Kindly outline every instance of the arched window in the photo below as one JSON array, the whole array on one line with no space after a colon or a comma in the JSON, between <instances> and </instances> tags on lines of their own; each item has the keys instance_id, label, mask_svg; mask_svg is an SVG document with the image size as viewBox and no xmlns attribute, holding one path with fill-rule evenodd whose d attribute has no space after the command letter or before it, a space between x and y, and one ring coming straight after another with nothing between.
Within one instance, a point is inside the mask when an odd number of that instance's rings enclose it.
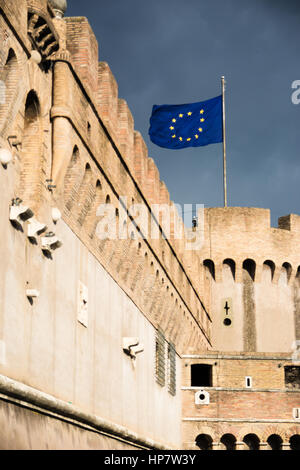
<instances>
[{"instance_id":1,"label":"arched window","mask_svg":"<svg viewBox=\"0 0 300 470\"><path fill-rule=\"evenodd\" d=\"M270 260L266 260L263 264L263 278L266 282L270 281L270 283L273 279L275 271L275 264L274 262Z\"/></svg>"},{"instance_id":2,"label":"arched window","mask_svg":"<svg viewBox=\"0 0 300 470\"><path fill-rule=\"evenodd\" d=\"M96 195L96 191L92 181L93 180L93 176L90 164L86 163L85 169L84 176L79 189L78 194L77 208L78 214L78 222L81 226L83 225L91 207L94 199Z\"/></svg>"},{"instance_id":3,"label":"arched window","mask_svg":"<svg viewBox=\"0 0 300 470\"><path fill-rule=\"evenodd\" d=\"M282 449L282 445L283 441L281 437L280 436L276 434L273 434L268 437L267 442L272 450L280 450Z\"/></svg>"},{"instance_id":4,"label":"arched window","mask_svg":"<svg viewBox=\"0 0 300 470\"><path fill-rule=\"evenodd\" d=\"M246 259L243 263L243 268L244 272L248 273L253 282L255 279L256 264L254 260L250 259Z\"/></svg>"},{"instance_id":5,"label":"arched window","mask_svg":"<svg viewBox=\"0 0 300 470\"><path fill-rule=\"evenodd\" d=\"M196 439L196 446L199 447L200 450L212 450L212 444L213 442L212 437L206 434L199 434Z\"/></svg>"},{"instance_id":6,"label":"arched window","mask_svg":"<svg viewBox=\"0 0 300 470\"><path fill-rule=\"evenodd\" d=\"M80 182L79 176L80 154L79 149L76 144L73 148L72 155L68 166L64 180L64 200L66 208L71 211L79 188Z\"/></svg>"},{"instance_id":7,"label":"arched window","mask_svg":"<svg viewBox=\"0 0 300 470\"><path fill-rule=\"evenodd\" d=\"M292 267L289 262L284 262L286 263L283 263L280 274L279 281L280 284L287 285L290 279L292 271Z\"/></svg>"},{"instance_id":8,"label":"arched window","mask_svg":"<svg viewBox=\"0 0 300 470\"><path fill-rule=\"evenodd\" d=\"M224 434L221 438L220 443L224 446L225 450L235 450L236 448L236 439L234 435L230 434Z\"/></svg>"},{"instance_id":9,"label":"arched window","mask_svg":"<svg viewBox=\"0 0 300 470\"><path fill-rule=\"evenodd\" d=\"M223 262L223 280L235 280L236 266L235 262L231 259L225 259Z\"/></svg>"},{"instance_id":10,"label":"arched window","mask_svg":"<svg viewBox=\"0 0 300 470\"><path fill-rule=\"evenodd\" d=\"M101 183L99 179L97 179L95 187L95 198L93 204L93 206L90 211L87 217L86 224L87 230L91 239L94 237L95 232L98 221L97 212L100 205L102 201L103 194L102 193L102 187Z\"/></svg>"},{"instance_id":11,"label":"arched window","mask_svg":"<svg viewBox=\"0 0 300 470\"><path fill-rule=\"evenodd\" d=\"M297 270L295 282L297 287L298 286L300 289L300 265Z\"/></svg>"},{"instance_id":12,"label":"arched window","mask_svg":"<svg viewBox=\"0 0 300 470\"><path fill-rule=\"evenodd\" d=\"M45 181L44 175L45 173L45 168L43 168L43 156L42 152L43 134L41 122L41 112L39 99L35 91L31 90L27 96L25 106L24 125L22 143L22 157L21 164L20 187L20 193L22 197L32 208L37 206L41 200L42 192L42 187Z\"/></svg>"},{"instance_id":13,"label":"arched window","mask_svg":"<svg viewBox=\"0 0 300 470\"><path fill-rule=\"evenodd\" d=\"M215 280L215 266L213 261L208 259L207 259L203 261L203 264L205 268L206 272L210 273L211 277Z\"/></svg>"},{"instance_id":14,"label":"arched window","mask_svg":"<svg viewBox=\"0 0 300 470\"><path fill-rule=\"evenodd\" d=\"M260 441L257 435L253 434L248 434L244 437L243 441L246 445L248 448L248 450L259 450L260 445Z\"/></svg>"},{"instance_id":15,"label":"arched window","mask_svg":"<svg viewBox=\"0 0 300 470\"><path fill-rule=\"evenodd\" d=\"M291 436L290 441L289 439L290 445L290 449L293 450L300 450L300 435L296 434L296 435Z\"/></svg>"},{"instance_id":16,"label":"arched window","mask_svg":"<svg viewBox=\"0 0 300 470\"><path fill-rule=\"evenodd\" d=\"M283 262L283 268L286 270L287 274L287 281L289 282L291 275L292 271L292 267L290 263L285 262L284 264Z\"/></svg>"}]
</instances>

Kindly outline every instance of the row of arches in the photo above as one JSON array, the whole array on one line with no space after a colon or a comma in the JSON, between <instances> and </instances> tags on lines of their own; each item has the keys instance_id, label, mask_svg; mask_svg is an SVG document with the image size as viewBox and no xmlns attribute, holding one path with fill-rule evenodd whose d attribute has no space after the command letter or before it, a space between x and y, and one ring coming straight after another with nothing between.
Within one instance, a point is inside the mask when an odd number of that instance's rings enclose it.
<instances>
[{"instance_id":1,"label":"row of arches","mask_svg":"<svg viewBox=\"0 0 300 470\"><path fill-rule=\"evenodd\" d=\"M36 93L32 88L24 97L22 114L24 118L23 128L19 136L22 143L20 165L20 174L17 191L19 196L30 204L31 208L35 210L41 199L42 188L45 171L45 163L43 160L43 134L42 115L40 101ZM18 94L24 93L19 85L21 73L16 52L13 48L9 48L4 62L4 66L0 71L1 94L0 111L0 136L5 139L10 139L9 133L15 117L18 111Z\"/></svg>"},{"instance_id":2,"label":"row of arches","mask_svg":"<svg viewBox=\"0 0 300 470\"><path fill-rule=\"evenodd\" d=\"M294 268L289 262L285 262L277 268L281 271L280 272L278 281L287 284L291 281L292 274L295 269L296 275L294 276L300 280L300 266ZM223 280L230 278L234 281L236 281L237 264L233 259L228 258L223 260L221 269ZM264 280L272 282L274 278L276 267L275 263L271 260L264 260L262 268L262 276ZM254 281L256 280L257 263L252 259L245 259L241 265L242 270L248 273L249 277ZM203 262L204 269L210 276L210 278L216 281L216 267L214 262L210 259L205 259Z\"/></svg>"},{"instance_id":3,"label":"row of arches","mask_svg":"<svg viewBox=\"0 0 300 470\"><path fill-rule=\"evenodd\" d=\"M238 444L236 437L232 434L228 433L221 436L218 448L222 450L227 450L231 451L243 448L243 450L260 450L263 444L270 450L282 450L283 446L291 450L300 450L300 435L296 434L292 435L287 443L285 443L280 435L276 434L272 434L267 438L266 443L262 443L257 435L253 433L250 433L244 436L242 442ZM213 450L214 446L213 440L211 436L207 434L199 434L197 437L195 442L197 447L201 450Z\"/></svg>"}]
</instances>

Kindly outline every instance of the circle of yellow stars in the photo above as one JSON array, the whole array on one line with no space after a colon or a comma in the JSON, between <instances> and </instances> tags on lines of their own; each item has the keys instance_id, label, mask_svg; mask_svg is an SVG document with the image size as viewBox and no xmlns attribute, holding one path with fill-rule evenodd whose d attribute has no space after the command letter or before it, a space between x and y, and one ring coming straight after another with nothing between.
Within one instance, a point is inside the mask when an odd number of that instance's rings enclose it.
<instances>
[{"instance_id":1,"label":"circle of yellow stars","mask_svg":"<svg viewBox=\"0 0 300 470\"><path fill-rule=\"evenodd\" d=\"M185 115L189 117L193 115L194 114L190 111L184 114L182 113L178 114L178 117L178 118L173 117L175 118L172 119L172 124L169 128L172 132L174 131L175 132L175 128L174 126L177 121L177 119L182 119ZM176 135L176 133L172 133L171 137L174 139L179 138L177 139L181 142L183 142L183 137L179 136ZM205 122L205 118L203 117L204 113L204 109L201 109L200 112L201 117L200 119L200 123L204 123ZM193 137L197 140L199 138L199 134L197 132ZM204 132L203 131L203 128L199 126L198 131L200 133ZM192 140L192 137L187 137L189 138L184 139L188 142Z\"/></svg>"}]
</instances>

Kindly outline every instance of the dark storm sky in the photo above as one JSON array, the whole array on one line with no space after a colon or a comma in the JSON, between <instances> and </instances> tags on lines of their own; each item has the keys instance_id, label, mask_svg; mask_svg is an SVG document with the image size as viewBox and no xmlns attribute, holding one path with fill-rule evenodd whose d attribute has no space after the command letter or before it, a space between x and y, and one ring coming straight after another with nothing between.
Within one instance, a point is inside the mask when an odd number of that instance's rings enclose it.
<instances>
[{"instance_id":1,"label":"dark storm sky","mask_svg":"<svg viewBox=\"0 0 300 470\"><path fill-rule=\"evenodd\" d=\"M199 203L209 207L223 205L223 187L222 144L183 150L169 150L158 147L151 143L148 136L149 120L153 104L179 104L205 100L221 94L220 76L226 77L228 203L232 206L249 206L271 208L272 224L276 225L278 216L300 212L299 184L300 178L300 106L292 103L292 82L300 79L300 0L85 0L68 0L67 16L87 16L99 42L99 60L108 61L119 87L119 96L127 101L135 120L135 128L141 132L148 146L149 154L156 162L162 179L167 185L172 200L181 204Z\"/></svg>"}]
</instances>

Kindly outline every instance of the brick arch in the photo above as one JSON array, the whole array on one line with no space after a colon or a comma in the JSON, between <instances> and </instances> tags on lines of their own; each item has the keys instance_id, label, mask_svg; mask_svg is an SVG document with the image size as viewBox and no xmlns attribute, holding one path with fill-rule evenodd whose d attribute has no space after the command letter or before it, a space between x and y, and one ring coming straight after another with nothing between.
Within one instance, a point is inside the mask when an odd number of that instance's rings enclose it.
<instances>
[{"instance_id":1,"label":"brick arch","mask_svg":"<svg viewBox=\"0 0 300 470\"><path fill-rule=\"evenodd\" d=\"M244 437L248 435L249 434L255 434L261 442L265 442L264 439L264 432L262 429L258 428L254 425L245 424L245 426L243 426L237 430L236 434L237 440L237 442L243 442Z\"/></svg>"},{"instance_id":2,"label":"brick arch","mask_svg":"<svg viewBox=\"0 0 300 470\"><path fill-rule=\"evenodd\" d=\"M15 102L15 96L18 90L17 83L18 85L19 69L17 56L13 48L10 48L8 51L6 60L3 68L0 73L0 84L1 88L0 103L0 135L5 136L8 127L11 123L11 116L12 114L11 109Z\"/></svg>"},{"instance_id":3,"label":"brick arch","mask_svg":"<svg viewBox=\"0 0 300 470\"><path fill-rule=\"evenodd\" d=\"M295 435L299 434L299 425L295 425L297 424L291 426L282 433L283 439L284 441L288 443L290 439L293 435Z\"/></svg>"},{"instance_id":4,"label":"brick arch","mask_svg":"<svg viewBox=\"0 0 300 470\"><path fill-rule=\"evenodd\" d=\"M225 450L235 450L236 448L236 446L237 440L235 435L231 433L224 433L220 438L220 444L223 445Z\"/></svg>"},{"instance_id":5,"label":"brick arch","mask_svg":"<svg viewBox=\"0 0 300 470\"><path fill-rule=\"evenodd\" d=\"M272 450L282 450L283 441L282 437L278 434L271 434L266 440L267 443L271 449Z\"/></svg>"},{"instance_id":6,"label":"brick arch","mask_svg":"<svg viewBox=\"0 0 300 470\"><path fill-rule=\"evenodd\" d=\"M65 209L69 212L72 210L76 197L81 181L81 168L80 153L78 145L74 145L72 153L67 169L64 179L64 184L63 182L64 190L64 201Z\"/></svg>"},{"instance_id":7,"label":"brick arch","mask_svg":"<svg viewBox=\"0 0 300 470\"><path fill-rule=\"evenodd\" d=\"M195 445L201 450L212 450L213 439L211 435L209 434L203 433L201 433L197 435L195 439Z\"/></svg>"},{"instance_id":8,"label":"brick arch","mask_svg":"<svg viewBox=\"0 0 300 470\"><path fill-rule=\"evenodd\" d=\"M24 121L22 140L21 165L19 188L19 194L21 198L35 210L39 207L42 197L42 189L45 182L44 178L45 172L43 157L43 133L40 101L35 90L31 90L27 95L25 104Z\"/></svg>"},{"instance_id":9,"label":"brick arch","mask_svg":"<svg viewBox=\"0 0 300 470\"><path fill-rule=\"evenodd\" d=\"M261 441L260 437L254 432L252 432L245 435L242 440L245 444L245 446L248 446L249 450L259 450Z\"/></svg>"},{"instance_id":10,"label":"brick arch","mask_svg":"<svg viewBox=\"0 0 300 470\"><path fill-rule=\"evenodd\" d=\"M292 450L300 450L300 436L299 431L298 429L298 433L296 433L290 436L289 441L291 451Z\"/></svg>"},{"instance_id":11,"label":"brick arch","mask_svg":"<svg viewBox=\"0 0 300 470\"><path fill-rule=\"evenodd\" d=\"M90 164L86 162L84 176L80 185L78 192L78 198L76 206L77 217L77 221L80 226L84 226L83 225L92 205L94 200L96 196L96 191L95 184L93 184L93 173Z\"/></svg>"},{"instance_id":12,"label":"brick arch","mask_svg":"<svg viewBox=\"0 0 300 470\"><path fill-rule=\"evenodd\" d=\"M262 434L262 440L263 442L267 442L268 438L272 435L277 435L281 438L283 442L286 440L286 434L279 426L275 424L276 425L271 425L266 428L265 429Z\"/></svg>"},{"instance_id":13,"label":"brick arch","mask_svg":"<svg viewBox=\"0 0 300 470\"><path fill-rule=\"evenodd\" d=\"M99 219L98 220L97 212L98 208L103 201L103 192L101 182L98 178L95 187L95 197L92 205L86 219L86 227L88 234L91 239L93 239L95 234L97 224Z\"/></svg>"}]
</instances>

